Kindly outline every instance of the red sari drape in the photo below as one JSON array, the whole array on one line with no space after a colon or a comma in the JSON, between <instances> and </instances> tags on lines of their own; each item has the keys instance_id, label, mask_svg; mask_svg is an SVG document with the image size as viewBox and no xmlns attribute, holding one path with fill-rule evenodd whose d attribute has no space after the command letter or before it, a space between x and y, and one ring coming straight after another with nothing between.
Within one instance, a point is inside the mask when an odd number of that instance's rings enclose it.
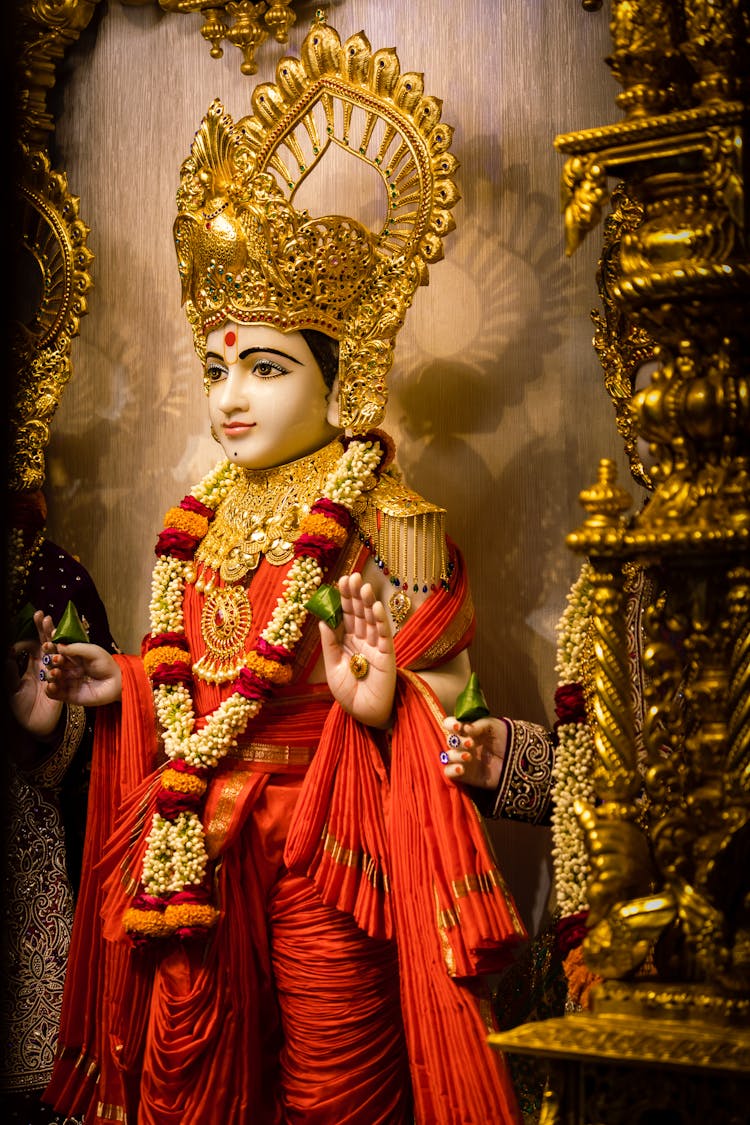
<instances>
[{"instance_id":1,"label":"red sari drape","mask_svg":"<svg viewBox=\"0 0 750 1125\"><path fill-rule=\"evenodd\" d=\"M380 739L325 698L325 689L297 682L260 716L263 738L318 747L302 782L299 769L289 771L285 792L294 791L284 859L291 872L311 881L324 904L346 914L383 951L396 941L402 1013L419 1125L479 1125L520 1120L503 1059L486 1044L488 1006L481 1001L480 974L502 967L525 932L490 851L479 816L467 794L444 778L438 756L444 745L440 704L415 671L445 661L470 643L475 619L459 553L450 591L436 591L396 635L398 678L392 733L384 760ZM241 912L225 909L227 897L242 894L248 903L262 898L242 858L254 812L273 796L267 789L273 770L231 758L221 763L211 783L204 820L222 913L218 929L201 951L134 949L121 928L122 913L135 889L159 776L148 772L155 748L153 711L146 682L135 661L124 660L128 673L122 705L97 724L96 771L83 893L77 911L58 1062L45 1097L61 1112L85 1112L87 1125L119 1119L141 1099L144 1082L152 1087L150 1105L180 1079L181 1066L202 1067L204 1104L181 1118L170 1099L142 1120L161 1125L211 1120L211 1098L234 1088L259 1090L249 1121L275 1123L277 1110L262 1094L272 1080L280 1030L270 1025L256 1043L238 1042L226 1014L215 1010L211 981L217 972L235 974L243 1003L253 1005L253 990L273 987L262 972L247 974L247 962L268 942L263 919L254 908ZM259 606L252 587L256 623L264 625L275 597L274 582L264 573ZM303 658L306 671L315 663L316 645ZM107 827L121 801L119 816L108 840Z\"/></svg>"}]
</instances>

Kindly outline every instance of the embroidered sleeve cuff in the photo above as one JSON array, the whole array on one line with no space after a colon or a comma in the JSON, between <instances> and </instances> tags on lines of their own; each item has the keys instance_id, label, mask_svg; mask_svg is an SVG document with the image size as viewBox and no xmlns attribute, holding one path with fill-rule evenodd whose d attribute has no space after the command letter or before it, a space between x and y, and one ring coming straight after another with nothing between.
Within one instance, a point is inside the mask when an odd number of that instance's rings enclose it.
<instances>
[{"instance_id":1,"label":"embroidered sleeve cuff","mask_svg":"<svg viewBox=\"0 0 750 1125\"><path fill-rule=\"evenodd\" d=\"M555 759L555 748L551 734L542 727L530 723L505 719L508 735L507 748L502 776L490 811L485 814L493 818L513 819L535 824L548 824L551 811L552 773Z\"/></svg>"},{"instance_id":2,"label":"embroidered sleeve cuff","mask_svg":"<svg viewBox=\"0 0 750 1125\"><path fill-rule=\"evenodd\" d=\"M53 788L59 785L83 739L86 728L86 711L81 705L66 704L63 711L65 724L60 741L40 765L27 773L27 777L36 785L43 788Z\"/></svg>"}]
</instances>

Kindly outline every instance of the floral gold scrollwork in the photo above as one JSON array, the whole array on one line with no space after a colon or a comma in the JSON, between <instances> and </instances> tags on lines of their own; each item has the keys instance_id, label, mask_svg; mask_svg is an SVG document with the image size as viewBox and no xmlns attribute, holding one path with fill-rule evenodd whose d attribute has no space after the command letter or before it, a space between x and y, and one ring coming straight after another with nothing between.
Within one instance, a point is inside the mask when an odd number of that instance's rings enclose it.
<instances>
[{"instance_id":1,"label":"floral gold scrollwork","mask_svg":"<svg viewBox=\"0 0 750 1125\"><path fill-rule=\"evenodd\" d=\"M16 612L19 593L44 533L37 528L30 532L19 513L45 482L44 451L50 437L50 425L71 372L70 341L77 334L91 284L90 268L93 256L87 245L88 230L78 214L78 199L70 193L65 175L52 169L48 147L55 123L46 100L55 83L57 65L91 20L97 0L19 0L11 23L15 64L12 77L15 144L9 228L15 270L9 304L10 322L7 397L9 418L6 486L10 495L11 523L7 542L9 580L4 592L7 612Z\"/></svg>"},{"instance_id":2,"label":"floral gold scrollwork","mask_svg":"<svg viewBox=\"0 0 750 1125\"><path fill-rule=\"evenodd\" d=\"M14 77L15 81L16 123L18 137L33 147L43 149L54 129L54 119L48 109L47 96L55 81L57 65L91 20L98 0L20 0L16 17L17 58Z\"/></svg>"},{"instance_id":3,"label":"floral gold scrollwork","mask_svg":"<svg viewBox=\"0 0 750 1125\"><path fill-rule=\"evenodd\" d=\"M15 379L12 412L9 485L14 492L39 488L44 480L44 449L49 439L49 427L70 374L70 340L78 333L80 321L87 310L87 294L92 284L90 269L93 255L86 245L88 229L79 216L79 200L69 192L65 175L52 171L47 155L21 146L21 161L24 172L16 191L17 223L15 229L20 242L18 260L17 306L11 350Z\"/></svg>"},{"instance_id":4,"label":"floral gold scrollwork","mask_svg":"<svg viewBox=\"0 0 750 1125\"><path fill-rule=\"evenodd\" d=\"M750 677L750 570L744 567L730 573L729 577L732 584L731 597L732 614L737 623L730 664L728 746L727 768L734 783L739 789L746 792L750 789L750 693L745 689Z\"/></svg>"},{"instance_id":5,"label":"floral gold scrollwork","mask_svg":"<svg viewBox=\"0 0 750 1125\"><path fill-rule=\"evenodd\" d=\"M612 55L607 61L624 90L616 98L617 104L632 117L661 112L673 105L675 98L675 84L679 80L681 57L677 46L681 37L680 14L676 5L668 0L613 0L611 7L610 32L613 46Z\"/></svg>"},{"instance_id":6,"label":"floral gold scrollwork","mask_svg":"<svg viewBox=\"0 0 750 1125\"><path fill-rule=\"evenodd\" d=\"M738 3L717 4L711 0L684 0L686 31L684 51L697 76L693 86L694 93L702 101L737 98L747 86L750 60L750 12L746 4Z\"/></svg>"},{"instance_id":7,"label":"floral gold scrollwork","mask_svg":"<svg viewBox=\"0 0 750 1125\"><path fill-rule=\"evenodd\" d=\"M598 280L604 303L595 342L632 466L634 449L648 449L647 497L634 515L596 508L595 489L581 495L587 518L568 538L569 547L586 556L591 582L600 586L594 626L594 697L588 709L597 756L592 793L584 800L572 786L557 802L574 800L586 842L589 916L583 959L600 980L591 992L592 1009L498 1036L502 1049L560 1060L550 1082L566 1122L628 1123L659 1106L674 1121L705 1120L730 1125L750 1086L750 473L750 280L746 157L750 99L750 5L744 0L612 0L610 68L623 89L616 99L625 120L557 138L556 146L566 157L562 180L568 248L575 248L597 222L611 182L616 180ZM615 621L618 571L638 567L649 581L637 642L641 715L633 733L618 711L628 638ZM646 1087L657 1063L658 1079L645 1098L636 1089L616 1098L618 1073L607 1075L607 1057ZM721 1091L736 1074L744 1093L733 1107ZM599 1081L597 1097L584 1103L584 1074ZM650 359L647 385L636 385L635 371ZM692 1100L681 1095L688 1071L694 1083ZM579 901L574 888L566 887L566 901Z\"/></svg>"},{"instance_id":8,"label":"floral gold scrollwork","mask_svg":"<svg viewBox=\"0 0 750 1125\"><path fill-rule=\"evenodd\" d=\"M631 405L636 378L641 367L656 359L655 342L645 327L632 321L615 298L616 288L622 273L621 252L623 236L640 228L643 220L643 206L619 183L612 193L610 213L605 222L603 250L597 273L597 285L603 306L602 311L595 310L592 314L595 331L593 343L604 372L606 389L615 406L617 428L623 439L632 474L636 481L648 489L653 488L653 481L643 464L638 446L639 435Z\"/></svg>"},{"instance_id":9,"label":"floral gold scrollwork","mask_svg":"<svg viewBox=\"0 0 750 1125\"><path fill-rule=\"evenodd\" d=\"M567 161L562 176L562 191L561 198L564 217L566 237L566 254L572 255L580 244L585 234L599 223L603 208L608 200L607 181L605 169L595 161L587 161L575 156Z\"/></svg>"}]
</instances>

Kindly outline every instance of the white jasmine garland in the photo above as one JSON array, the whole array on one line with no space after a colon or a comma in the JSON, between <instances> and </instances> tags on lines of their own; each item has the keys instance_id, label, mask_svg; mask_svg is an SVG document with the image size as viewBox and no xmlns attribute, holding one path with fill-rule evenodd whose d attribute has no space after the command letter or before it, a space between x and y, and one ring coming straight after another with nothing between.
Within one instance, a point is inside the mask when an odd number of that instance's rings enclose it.
<instances>
[{"instance_id":1,"label":"white jasmine garland","mask_svg":"<svg viewBox=\"0 0 750 1125\"><path fill-rule=\"evenodd\" d=\"M584 836L574 809L576 800L592 802L594 798L593 777L595 758L594 738L588 723L563 723L557 728L558 746L553 775L552 849L558 905L563 916L577 914L589 908L586 893L589 869ZM591 612L591 571L588 563L584 563L579 576L569 592L566 606L558 625L558 651L556 669L560 686L584 682L586 644Z\"/></svg>"},{"instance_id":2,"label":"white jasmine garland","mask_svg":"<svg viewBox=\"0 0 750 1125\"><path fill-rule=\"evenodd\" d=\"M168 557L160 557L155 564L152 575L152 592L150 613L152 632L177 632L182 630L182 600L186 577L186 565L184 561Z\"/></svg>"},{"instance_id":3,"label":"white jasmine garland","mask_svg":"<svg viewBox=\"0 0 750 1125\"><path fill-rule=\"evenodd\" d=\"M196 731L192 695L184 683L158 685L154 692L156 714L162 729L165 752L170 761L181 760L193 768L213 768L237 743L237 738L262 707L262 702L234 692L211 713L202 729ZM144 859L142 883L149 894L163 896L202 882L208 860L201 820L195 813L182 813L172 822L155 813ZM284 590L261 637L270 644L292 651L300 639L308 613L305 607L323 581L323 570L314 558L300 555L292 564L283 585ZM152 634L184 632L183 598L186 583L195 580L194 562L160 555L153 569L150 620ZM322 497L351 510L380 463L383 451L376 442L352 441L343 453L323 485ZM240 476L241 470L227 462L220 463L191 491L191 495L215 511Z\"/></svg>"},{"instance_id":4,"label":"white jasmine garland","mask_svg":"<svg viewBox=\"0 0 750 1125\"><path fill-rule=\"evenodd\" d=\"M143 884L146 891L153 895L164 895L182 890L184 886L198 884L203 878L208 858L203 841L203 831L200 819L193 813L182 812L174 821L169 821L155 813L143 865Z\"/></svg>"}]
</instances>

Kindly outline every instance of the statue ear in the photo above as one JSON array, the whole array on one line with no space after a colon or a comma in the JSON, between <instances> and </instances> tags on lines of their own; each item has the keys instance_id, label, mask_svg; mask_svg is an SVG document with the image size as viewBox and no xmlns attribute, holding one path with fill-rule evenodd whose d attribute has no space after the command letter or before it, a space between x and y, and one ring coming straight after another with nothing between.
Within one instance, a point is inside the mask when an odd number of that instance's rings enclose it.
<instances>
[{"instance_id":1,"label":"statue ear","mask_svg":"<svg viewBox=\"0 0 750 1125\"><path fill-rule=\"evenodd\" d=\"M338 428L342 428L340 423L339 398L339 378L336 374L331 389L327 397L328 405L326 417L327 421L332 425Z\"/></svg>"}]
</instances>

